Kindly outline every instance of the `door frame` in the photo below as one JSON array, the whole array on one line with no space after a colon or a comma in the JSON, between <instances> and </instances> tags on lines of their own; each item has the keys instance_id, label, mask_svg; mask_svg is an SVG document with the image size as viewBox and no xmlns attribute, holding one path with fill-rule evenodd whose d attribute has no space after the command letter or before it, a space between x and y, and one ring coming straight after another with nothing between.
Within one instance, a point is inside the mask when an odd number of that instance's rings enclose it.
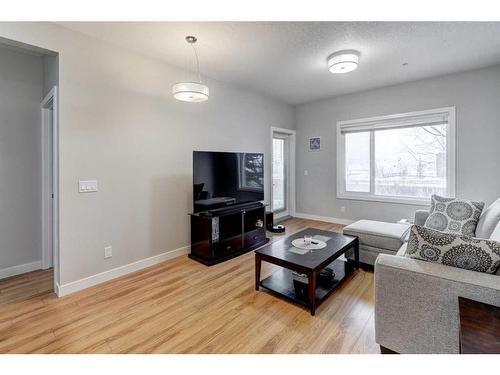
<instances>
[{"instance_id":1,"label":"door frame","mask_svg":"<svg viewBox=\"0 0 500 375\"><path fill-rule=\"evenodd\" d=\"M41 162L42 179L41 183L42 201L42 269L53 267L54 271L54 292L59 296L59 281L60 273L59 250L59 151L59 143L58 98L58 89L55 85L41 102L41 149L42 153ZM50 113L52 108L52 130L51 132ZM50 153L50 145L52 145L52 156ZM52 182L52 193L50 190Z\"/></svg>"},{"instance_id":2,"label":"door frame","mask_svg":"<svg viewBox=\"0 0 500 375\"><path fill-rule=\"evenodd\" d=\"M273 132L272 149L274 154L274 149L275 139L281 141L283 146L282 154L283 160L283 171L284 175L283 186L283 194L284 196L283 207L279 208L274 207L274 195L271 204L272 210L275 218L279 218L289 216L290 206L289 192L290 188L290 180L289 182L290 174L290 135L280 132ZM274 165L273 163L272 189L273 195L274 193ZM272 155L272 162L274 162L274 155Z\"/></svg>"},{"instance_id":3,"label":"door frame","mask_svg":"<svg viewBox=\"0 0 500 375\"><path fill-rule=\"evenodd\" d=\"M288 196L288 212L280 213L274 216L274 219L279 219L288 216L295 216L296 210L296 199L295 174L296 170L295 166L296 154L296 131L291 129L271 126L270 131L270 155L271 155L269 163L270 167L270 206L272 211L273 197L272 179L273 173L273 165L272 161L273 151L273 141L274 133L288 134L289 161L287 171L288 169L288 176L286 189Z\"/></svg>"}]
</instances>

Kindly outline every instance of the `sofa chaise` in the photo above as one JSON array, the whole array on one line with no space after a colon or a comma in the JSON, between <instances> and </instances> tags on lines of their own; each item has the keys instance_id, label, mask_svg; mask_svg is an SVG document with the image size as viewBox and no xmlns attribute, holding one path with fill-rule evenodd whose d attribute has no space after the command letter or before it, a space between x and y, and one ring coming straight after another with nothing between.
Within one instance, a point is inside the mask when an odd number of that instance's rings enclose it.
<instances>
[{"instance_id":1,"label":"sofa chaise","mask_svg":"<svg viewBox=\"0 0 500 375\"><path fill-rule=\"evenodd\" d=\"M346 227L344 233L358 236L360 240L360 257L365 263L374 264L375 292L375 338L382 351L402 353L459 353L459 324L458 297L463 297L500 307L500 269L494 274L482 273L414 259L405 256L409 225L388 223L361 221ZM500 198L483 211L476 228L475 237L500 241ZM423 226L428 215L428 211L416 211L414 223ZM377 232L385 223L388 227ZM399 241L400 249L394 250Z\"/></svg>"}]
</instances>

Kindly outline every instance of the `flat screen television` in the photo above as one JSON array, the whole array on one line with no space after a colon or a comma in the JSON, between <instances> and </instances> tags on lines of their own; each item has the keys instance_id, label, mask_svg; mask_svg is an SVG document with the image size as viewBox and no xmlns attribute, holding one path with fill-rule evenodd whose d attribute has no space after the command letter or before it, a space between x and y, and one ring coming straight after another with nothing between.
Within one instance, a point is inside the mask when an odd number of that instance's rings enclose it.
<instances>
[{"instance_id":1,"label":"flat screen television","mask_svg":"<svg viewBox=\"0 0 500 375\"><path fill-rule=\"evenodd\" d=\"M233 205L264 200L264 155L260 153L241 153L223 152L193 151L193 208L194 212L206 211Z\"/></svg>"}]
</instances>

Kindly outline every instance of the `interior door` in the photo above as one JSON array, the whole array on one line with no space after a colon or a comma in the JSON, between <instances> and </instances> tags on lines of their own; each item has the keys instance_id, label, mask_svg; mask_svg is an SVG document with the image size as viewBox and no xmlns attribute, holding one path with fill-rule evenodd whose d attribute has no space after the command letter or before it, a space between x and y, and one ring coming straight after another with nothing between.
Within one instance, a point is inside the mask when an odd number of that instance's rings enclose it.
<instances>
[{"instance_id":1,"label":"interior door","mask_svg":"<svg viewBox=\"0 0 500 375\"><path fill-rule=\"evenodd\" d=\"M289 212L289 160L290 156L289 145L289 134L274 132L272 142L272 209L276 217L288 216Z\"/></svg>"}]
</instances>

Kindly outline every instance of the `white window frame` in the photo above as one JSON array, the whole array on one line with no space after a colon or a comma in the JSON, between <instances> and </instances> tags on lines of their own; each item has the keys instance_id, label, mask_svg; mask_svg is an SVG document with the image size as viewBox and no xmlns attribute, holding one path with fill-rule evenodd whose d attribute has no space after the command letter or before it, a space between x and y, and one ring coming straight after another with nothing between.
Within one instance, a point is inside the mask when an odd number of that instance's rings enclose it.
<instances>
[{"instance_id":1,"label":"white window frame","mask_svg":"<svg viewBox=\"0 0 500 375\"><path fill-rule=\"evenodd\" d=\"M454 197L456 180L455 171L456 150L455 133L455 106L428 110L381 116L344 121L338 121L336 127L337 149L337 189L336 198L342 199L384 202L408 204L423 206L429 205L430 201L430 197L426 198L421 198L398 196L382 196L374 194L374 169L372 166L374 159L374 137L370 136L370 178L370 193L356 192L347 192L345 189L346 184L345 173L345 135L342 134L342 130L355 130L365 131L375 130L378 128L397 128L407 124L424 123L431 118L439 116L446 116L448 121L447 136L447 196Z\"/></svg>"}]
</instances>

